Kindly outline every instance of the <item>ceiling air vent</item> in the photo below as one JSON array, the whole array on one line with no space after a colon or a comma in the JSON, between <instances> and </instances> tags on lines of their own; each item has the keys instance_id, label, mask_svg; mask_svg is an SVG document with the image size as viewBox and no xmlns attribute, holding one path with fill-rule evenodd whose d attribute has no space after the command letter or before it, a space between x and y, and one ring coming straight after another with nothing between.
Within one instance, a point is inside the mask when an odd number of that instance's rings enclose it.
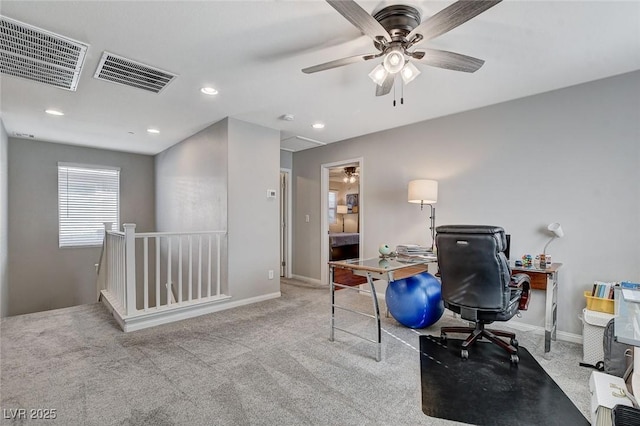
<instances>
[{"instance_id":1,"label":"ceiling air vent","mask_svg":"<svg viewBox=\"0 0 640 426\"><path fill-rule=\"evenodd\" d=\"M177 75L132 60L121 57L105 51L102 56L97 69L94 75L95 78L149 91L156 93L160 93Z\"/></svg>"},{"instance_id":2,"label":"ceiling air vent","mask_svg":"<svg viewBox=\"0 0 640 426\"><path fill-rule=\"evenodd\" d=\"M88 45L48 31L2 16L0 16L0 73L23 78L72 91L76 90L86 53Z\"/></svg>"}]
</instances>

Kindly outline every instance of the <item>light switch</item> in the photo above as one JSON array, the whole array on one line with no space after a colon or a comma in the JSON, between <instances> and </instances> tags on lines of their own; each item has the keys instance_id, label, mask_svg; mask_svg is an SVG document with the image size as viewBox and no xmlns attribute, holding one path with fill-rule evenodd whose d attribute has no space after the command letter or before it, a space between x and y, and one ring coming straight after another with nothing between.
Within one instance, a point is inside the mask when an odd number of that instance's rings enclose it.
<instances>
[{"instance_id":1,"label":"light switch","mask_svg":"<svg viewBox=\"0 0 640 426\"><path fill-rule=\"evenodd\" d=\"M308 223L310 222L310 217L307 213L307 215L305 215L305 222Z\"/></svg>"}]
</instances>

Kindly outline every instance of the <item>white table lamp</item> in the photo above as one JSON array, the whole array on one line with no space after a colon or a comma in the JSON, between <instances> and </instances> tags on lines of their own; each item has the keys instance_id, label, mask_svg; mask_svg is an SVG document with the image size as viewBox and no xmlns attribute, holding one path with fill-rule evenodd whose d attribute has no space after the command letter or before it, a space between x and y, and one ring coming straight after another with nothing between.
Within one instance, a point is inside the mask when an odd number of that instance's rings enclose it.
<instances>
[{"instance_id":1,"label":"white table lamp","mask_svg":"<svg viewBox=\"0 0 640 426\"><path fill-rule=\"evenodd\" d=\"M561 238L564 236L564 232L560 224L556 222L555 222L548 225L547 230L549 231L553 234L549 241L548 241L544 247L543 254L547 255L546 254L547 248L552 241L557 238Z\"/></svg>"},{"instance_id":2,"label":"white table lamp","mask_svg":"<svg viewBox=\"0 0 640 426\"><path fill-rule=\"evenodd\" d=\"M342 215L343 233L344 231L344 215L348 213L348 206L346 205L337 205L336 211L338 215L339 214Z\"/></svg>"}]
</instances>

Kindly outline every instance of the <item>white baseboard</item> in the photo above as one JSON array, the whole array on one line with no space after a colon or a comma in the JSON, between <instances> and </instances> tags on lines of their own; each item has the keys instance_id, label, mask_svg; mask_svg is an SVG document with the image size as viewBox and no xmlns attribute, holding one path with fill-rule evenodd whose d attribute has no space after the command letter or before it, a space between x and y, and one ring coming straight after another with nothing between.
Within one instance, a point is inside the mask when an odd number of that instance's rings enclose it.
<instances>
[{"instance_id":1,"label":"white baseboard","mask_svg":"<svg viewBox=\"0 0 640 426\"><path fill-rule=\"evenodd\" d=\"M519 322L511 320L505 323L508 326L518 330L525 331L544 336L545 332L544 327ZM561 331L556 331L556 337L558 340L581 344L583 343L583 339L582 335L578 334ZM320 280L298 275L292 275L291 278L319 285L322 285ZM385 293L376 292L379 301L385 301ZM445 309L445 315L450 315L455 318L455 314L451 311ZM363 284L359 286L362 289L368 289L368 284Z\"/></svg>"},{"instance_id":2,"label":"white baseboard","mask_svg":"<svg viewBox=\"0 0 640 426\"><path fill-rule=\"evenodd\" d=\"M293 274L289 278L294 279L301 281L316 285L323 286L323 285L320 279L317 279L299 275ZM326 287L328 288L328 284Z\"/></svg>"},{"instance_id":3,"label":"white baseboard","mask_svg":"<svg viewBox=\"0 0 640 426\"><path fill-rule=\"evenodd\" d=\"M545 331L544 327L529 324L511 320L501 323L511 328L518 330L532 333L536 335L545 336ZM557 340L565 341L582 345L583 343L583 336L581 335L557 330L556 335ZM446 308L443 316L448 316L457 319L461 319L459 314L457 314L447 309Z\"/></svg>"},{"instance_id":4,"label":"white baseboard","mask_svg":"<svg viewBox=\"0 0 640 426\"><path fill-rule=\"evenodd\" d=\"M523 323L515 321L509 321L504 324L515 329L535 333L533 334L545 336L545 331L544 327ZM582 335L561 331L557 331L556 336L558 340L581 344L583 343L583 339Z\"/></svg>"},{"instance_id":5,"label":"white baseboard","mask_svg":"<svg viewBox=\"0 0 640 426\"><path fill-rule=\"evenodd\" d=\"M512 320L502 323L517 330L528 332L538 335L545 336L545 331L544 327L529 324L516 321ZM582 335L561 331L556 331L556 337L558 340L581 344L582 346L583 340ZM459 315L445 308L445 314L454 318L460 319Z\"/></svg>"},{"instance_id":6,"label":"white baseboard","mask_svg":"<svg viewBox=\"0 0 640 426\"><path fill-rule=\"evenodd\" d=\"M103 292L102 300L114 317L116 321L125 332L129 332L191 318L207 314L281 297L280 291L250 298L232 301L230 296L224 296L218 299L194 304L189 304L171 309L152 312L143 312L136 315L127 317L122 315L115 309Z\"/></svg>"}]
</instances>

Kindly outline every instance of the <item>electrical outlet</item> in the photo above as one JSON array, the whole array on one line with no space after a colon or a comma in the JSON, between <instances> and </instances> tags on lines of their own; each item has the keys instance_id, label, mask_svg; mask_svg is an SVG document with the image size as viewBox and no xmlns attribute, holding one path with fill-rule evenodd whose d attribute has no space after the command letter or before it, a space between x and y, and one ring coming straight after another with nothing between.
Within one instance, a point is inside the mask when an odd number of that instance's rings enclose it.
<instances>
[{"instance_id":1,"label":"electrical outlet","mask_svg":"<svg viewBox=\"0 0 640 426\"><path fill-rule=\"evenodd\" d=\"M307 213L307 215L305 215L305 222L308 223L310 222L310 217Z\"/></svg>"},{"instance_id":2,"label":"electrical outlet","mask_svg":"<svg viewBox=\"0 0 640 426\"><path fill-rule=\"evenodd\" d=\"M273 280L274 278L274 270L269 270L268 273L268 278L269 280Z\"/></svg>"}]
</instances>

